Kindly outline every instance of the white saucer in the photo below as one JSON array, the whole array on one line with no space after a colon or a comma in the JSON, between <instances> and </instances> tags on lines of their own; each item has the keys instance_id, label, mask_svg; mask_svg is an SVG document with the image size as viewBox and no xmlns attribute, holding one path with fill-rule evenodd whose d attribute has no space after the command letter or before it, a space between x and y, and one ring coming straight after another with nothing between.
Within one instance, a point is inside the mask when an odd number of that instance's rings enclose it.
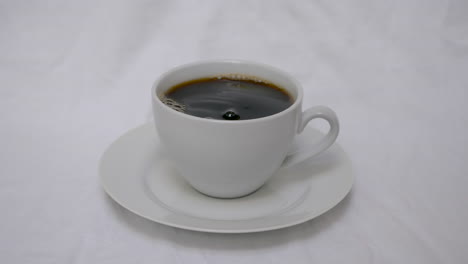
<instances>
[{"instance_id":1,"label":"white saucer","mask_svg":"<svg viewBox=\"0 0 468 264\"><path fill-rule=\"evenodd\" d=\"M117 203L134 213L150 220L166 225L190 230L221 233L241 233L273 230L298 224L319 216L339 203L352 188L353 178L350 161L345 152L336 144L319 156L295 166L281 170L261 188L253 194L238 199L219 199L206 196L193 189L175 172L173 163L166 159L153 125L147 124L131 130L116 140L106 151L101 158L100 173L103 188ZM309 127L297 138L296 145L311 144L323 134Z\"/></svg>"}]
</instances>

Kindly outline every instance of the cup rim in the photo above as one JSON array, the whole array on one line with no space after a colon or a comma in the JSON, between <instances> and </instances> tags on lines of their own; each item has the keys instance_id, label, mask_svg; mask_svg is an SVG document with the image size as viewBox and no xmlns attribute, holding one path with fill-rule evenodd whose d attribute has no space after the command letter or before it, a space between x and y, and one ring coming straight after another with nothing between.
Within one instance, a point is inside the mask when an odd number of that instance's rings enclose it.
<instances>
[{"instance_id":1,"label":"cup rim","mask_svg":"<svg viewBox=\"0 0 468 264\"><path fill-rule=\"evenodd\" d=\"M265 64L246 60L230 59L219 59L217 60L201 60L183 64L172 68L160 75L160 76L153 84L151 89L153 102L158 104L172 113L194 121L225 124L243 124L267 121L278 118L287 114L300 106L303 98L303 92L302 87L299 82L288 73L278 68ZM246 64L255 65L266 69L270 71L279 73L293 83L297 91L297 95L293 103L287 108L275 114L263 117L244 120L235 120L235 123L231 120L210 119L194 116L177 111L164 104L157 95L156 90L159 83L168 76L182 69L207 64L213 64L215 63L238 64Z\"/></svg>"}]
</instances>

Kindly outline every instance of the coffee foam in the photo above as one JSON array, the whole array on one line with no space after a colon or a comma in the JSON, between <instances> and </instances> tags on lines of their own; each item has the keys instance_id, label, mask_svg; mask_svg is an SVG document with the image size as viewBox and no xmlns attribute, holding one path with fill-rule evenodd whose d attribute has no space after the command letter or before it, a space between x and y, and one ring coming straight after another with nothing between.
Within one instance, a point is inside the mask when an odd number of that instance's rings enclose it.
<instances>
[{"instance_id":1,"label":"coffee foam","mask_svg":"<svg viewBox=\"0 0 468 264\"><path fill-rule=\"evenodd\" d=\"M220 79L224 78L232 80L247 81L252 81L258 83L271 84L271 82L265 80L254 76L242 74L222 74L224 75L219 75L214 78Z\"/></svg>"},{"instance_id":2,"label":"coffee foam","mask_svg":"<svg viewBox=\"0 0 468 264\"><path fill-rule=\"evenodd\" d=\"M160 95L160 100L166 105L175 110L181 112L185 112L186 107L185 106L185 105L179 103L172 99L165 97L167 96L162 95L161 97Z\"/></svg>"}]
</instances>

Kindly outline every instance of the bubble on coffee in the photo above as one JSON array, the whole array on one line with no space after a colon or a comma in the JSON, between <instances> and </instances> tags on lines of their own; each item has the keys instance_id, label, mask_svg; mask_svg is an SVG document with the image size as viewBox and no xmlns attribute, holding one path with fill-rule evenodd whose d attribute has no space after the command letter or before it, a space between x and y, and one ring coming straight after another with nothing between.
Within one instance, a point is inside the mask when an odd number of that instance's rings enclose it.
<instances>
[{"instance_id":1,"label":"bubble on coffee","mask_svg":"<svg viewBox=\"0 0 468 264\"><path fill-rule=\"evenodd\" d=\"M255 77L239 74L232 74L193 80L176 85L170 88L162 97L161 101L173 109L180 112L194 116L203 118L234 121L239 120L246 120L264 117L275 114L284 110L293 104L293 100L286 90L268 82Z\"/></svg>"},{"instance_id":2,"label":"bubble on coffee","mask_svg":"<svg viewBox=\"0 0 468 264\"><path fill-rule=\"evenodd\" d=\"M227 112L223 114L223 118L227 120L236 120L240 119L240 116L233 111L227 111Z\"/></svg>"}]
</instances>

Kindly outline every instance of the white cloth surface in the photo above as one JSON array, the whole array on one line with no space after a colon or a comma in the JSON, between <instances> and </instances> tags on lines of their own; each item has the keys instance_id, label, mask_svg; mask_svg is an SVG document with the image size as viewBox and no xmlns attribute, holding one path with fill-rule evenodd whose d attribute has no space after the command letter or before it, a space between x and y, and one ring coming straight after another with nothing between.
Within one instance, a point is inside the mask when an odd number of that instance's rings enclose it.
<instances>
[{"instance_id":1,"label":"white cloth surface","mask_svg":"<svg viewBox=\"0 0 468 264\"><path fill-rule=\"evenodd\" d=\"M468 197L466 189L468 185L468 1L450 0L262 1L90 1L0 1L0 212L0 260L4 263L321 263L468 263ZM99 184L98 164L101 154L112 141L131 128L151 120L150 87L159 75L172 67L196 60L222 58L246 59L269 64L290 72L305 88L304 107L321 104L330 106L338 113L342 128L338 141L351 157L355 171L356 181L351 194L333 210L313 220L294 227L263 233L228 235L193 232L164 226L141 218L122 208L105 195Z\"/></svg>"}]
</instances>

